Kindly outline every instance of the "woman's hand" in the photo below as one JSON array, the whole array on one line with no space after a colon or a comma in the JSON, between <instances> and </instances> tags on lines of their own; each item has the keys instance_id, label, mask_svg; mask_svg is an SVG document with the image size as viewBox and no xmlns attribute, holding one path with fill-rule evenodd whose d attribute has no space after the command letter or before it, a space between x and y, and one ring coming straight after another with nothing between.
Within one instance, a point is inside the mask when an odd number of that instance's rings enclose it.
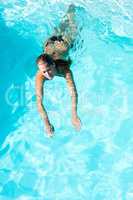
<instances>
[{"instance_id":1,"label":"woman's hand","mask_svg":"<svg viewBox=\"0 0 133 200\"><path fill-rule=\"evenodd\" d=\"M72 117L72 123L76 130L79 131L80 131L81 127L81 122L78 116L74 116L76 117Z\"/></svg>"},{"instance_id":2,"label":"woman's hand","mask_svg":"<svg viewBox=\"0 0 133 200\"><path fill-rule=\"evenodd\" d=\"M47 124L46 122L46 132L48 136L48 137L52 137L54 133L54 129L53 125L48 122Z\"/></svg>"}]
</instances>

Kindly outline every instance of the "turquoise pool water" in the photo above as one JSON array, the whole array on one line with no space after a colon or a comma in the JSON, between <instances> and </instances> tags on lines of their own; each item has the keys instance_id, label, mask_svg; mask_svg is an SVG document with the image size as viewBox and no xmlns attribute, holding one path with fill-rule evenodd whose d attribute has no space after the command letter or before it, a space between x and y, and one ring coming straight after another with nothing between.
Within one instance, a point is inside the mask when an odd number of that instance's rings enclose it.
<instances>
[{"instance_id":1,"label":"turquoise pool water","mask_svg":"<svg viewBox=\"0 0 133 200\"><path fill-rule=\"evenodd\" d=\"M117 0L99 1L101 0L87 1L78 0L75 2L76 8L76 22L78 26L78 34L75 43L74 48L70 51L70 55L73 61L71 69L72 69L79 96L78 112L82 122L82 128L80 132L76 132L71 125L71 101L66 86L65 80L57 77L52 81L46 83L45 87L46 93L46 105L50 119L55 128L55 137L48 139L44 131L44 127L36 108L35 95L35 74L37 69L35 64L35 60L42 50L42 42L51 35L55 27L58 26L68 7L72 1L56 0L46 0L30 1L26 0L18 1L0 1L0 51L1 65L0 82L0 103L1 107L0 118L0 142L1 146L0 151L0 200L133 200L133 86L133 5L131 0L115 1Z\"/></svg>"}]
</instances>

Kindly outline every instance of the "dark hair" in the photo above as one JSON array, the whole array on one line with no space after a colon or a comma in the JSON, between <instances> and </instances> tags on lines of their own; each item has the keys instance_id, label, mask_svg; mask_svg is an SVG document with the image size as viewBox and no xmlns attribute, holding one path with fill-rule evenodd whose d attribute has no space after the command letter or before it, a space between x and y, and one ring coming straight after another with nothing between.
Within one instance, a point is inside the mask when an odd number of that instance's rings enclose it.
<instances>
[{"instance_id":1,"label":"dark hair","mask_svg":"<svg viewBox=\"0 0 133 200\"><path fill-rule=\"evenodd\" d=\"M36 62L37 65L40 60L41 60L48 64L48 65L52 65L54 62L51 56L47 54L41 54L41 55L37 57Z\"/></svg>"}]
</instances>

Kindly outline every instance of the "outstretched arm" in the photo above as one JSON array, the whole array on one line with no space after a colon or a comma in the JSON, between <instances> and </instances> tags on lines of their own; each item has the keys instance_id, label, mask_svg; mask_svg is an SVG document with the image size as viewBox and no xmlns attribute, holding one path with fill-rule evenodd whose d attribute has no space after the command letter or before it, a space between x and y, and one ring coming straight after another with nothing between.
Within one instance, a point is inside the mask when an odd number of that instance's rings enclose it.
<instances>
[{"instance_id":1,"label":"outstretched arm","mask_svg":"<svg viewBox=\"0 0 133 200\"><path fill-rule=\"evenodd\" d=\"M70 69L67 73L66 71L66 76L65 76L67 83L68 88L71 96L72 104L72 123L78 131L79 129L80 131L81 124L80 120L77 113L77 112L78 96L76 88L74 81L72 72L71 71Z\"/></svg>"},{"instance_id":2,"label":"outstretched arm","mask_svg":"<svg viewBox=\"0 0 133 200\"><path fill-rule=\"evenodd\" d=\"M43 105L43 84L45 80L43 75L39 72L38 72L36 76L36 88L37 104L38 110L45 124L46 128L46 132L47 132L49 136L52 136L53 130L53 126L51 125L49 120L48 117L47 113Z\"/></svg>"}]
</instances>

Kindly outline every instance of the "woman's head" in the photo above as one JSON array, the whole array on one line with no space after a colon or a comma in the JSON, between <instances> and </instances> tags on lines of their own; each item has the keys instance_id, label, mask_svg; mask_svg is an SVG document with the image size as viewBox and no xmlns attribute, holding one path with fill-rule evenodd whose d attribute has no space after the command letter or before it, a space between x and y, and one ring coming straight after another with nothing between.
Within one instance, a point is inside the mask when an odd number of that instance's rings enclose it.
<instances>
[{"instance_id":1,"label":"woman's head","mask_svg":"<svg viewBox=\"0 0 133 200\"><path fill-rule=\"evenodd\" d=\"M37 58L36 62L38 66L39 69L47 79L52 79L54 76L56 72L55 64L52 58L47 54L42 54Z\"/></svg>"}]
</instances>

